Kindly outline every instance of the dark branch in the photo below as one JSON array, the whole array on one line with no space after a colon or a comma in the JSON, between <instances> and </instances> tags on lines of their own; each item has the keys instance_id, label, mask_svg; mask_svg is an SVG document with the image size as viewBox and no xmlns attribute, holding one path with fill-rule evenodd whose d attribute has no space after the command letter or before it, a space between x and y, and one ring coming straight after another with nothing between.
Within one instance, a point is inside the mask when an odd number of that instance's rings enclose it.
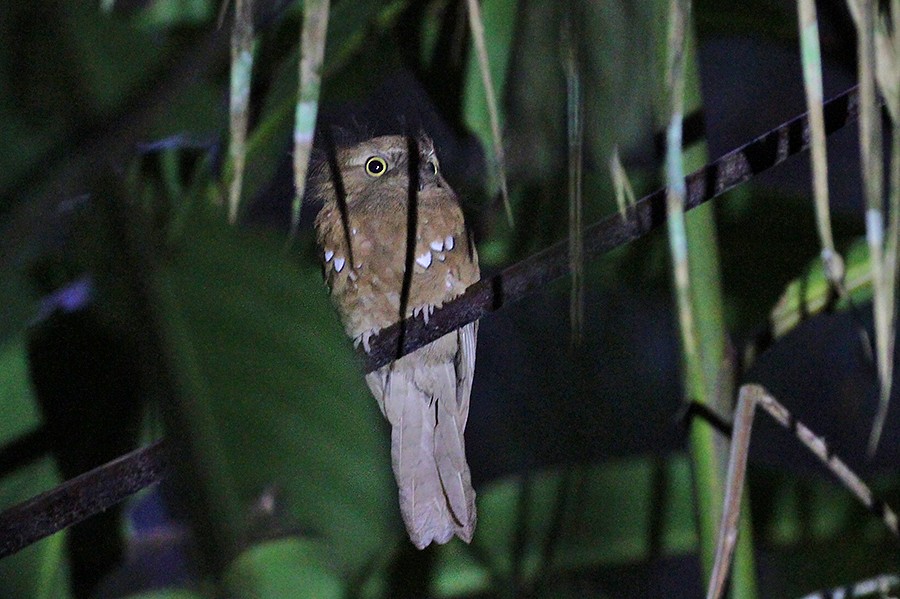
<instances>
[{"instance_id":1,"label":"dark branch","mask_svg":"<svg viewBox=\"0 0 900 599\"><path fill-rule=\"evenodd\" d=\"M170 469L167 449L164 441L159 441L151 445L124 455L111 462L87 472L27 501L0 513L0 558L10 555L35 542L107 509L140 490L161 480Z\"/></svg>"},{"instance_id":2,"label":"dark branch","mask_svg":"<svg viewBox=\"0 0 900 599\"><path fill-rule=\"evenodd\" d=\"M698 418L704 421L725 437L731 438L732 434L732 425L723 418L707 405L694 400L682 404L677 419L687 427L690 425L694 418Z\"/></svg>"},{"instance_id":3,"label":"dark branch","mask_svg":"<svg viewBox=\"0 0 900 599\"><path fill-rule=\"evenodd\" d=\"M409 318L386 329L370 341L371 352L364 356L366 371L370 372L508 304L517 301L542 288L551 281L569 273L568 240L564 240L509 267L497 275L474 284L463 295L433 312L427 324L422 316ZM809 144L808 113L803 113L745 145L728 153L686 177L688 194L685 209L692 209L722 194L808 148ZM585 259L594 258L637 239L665 223L665 189L660 189L641 199L624 220L617 214L586 228L583 234ZM824 107L826 133L830 135L858 117L858 94L855 86L827 102ZM398 355L398 346L401 326L405 328L402 348Z\"/></svg>"}]
</instances>

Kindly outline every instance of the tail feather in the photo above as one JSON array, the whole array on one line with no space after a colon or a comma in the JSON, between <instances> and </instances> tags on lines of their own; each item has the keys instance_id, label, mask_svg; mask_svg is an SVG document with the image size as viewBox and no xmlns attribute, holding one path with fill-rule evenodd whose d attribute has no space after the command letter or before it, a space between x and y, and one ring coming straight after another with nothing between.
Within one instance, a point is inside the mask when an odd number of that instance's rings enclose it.
<instances>
[{"instance_id":1,"label":"tail feather","mask_svg":"<svg viewBox=\"0 0 900 599\"><path fill-rule=\"evenodd\" d=\"M411 540L418 548L423 548L432 542L445 543L451 539L455 531L455 526L448 512L433 455L435 422L435 414L429 398L425 397L406 376L395 372L390 376L385 404L392 426L392 463L398 486L401 512Z\"/></svg>"},{"instance_id":2,"label":"tail feather","mask_svg":"<svg viewBox=\"0 0 900 599\"><path fill-rule=\"evenodd\" d=\"M436 424L433 454L446 499L457 527L457 534L467 542L471 540L475 523L474 490L471 484L471 476L465 457L464 440L457 418L456 400L455 396L451 399L443 398L437 399L436 414Z\"/></svg>"},{"instance_id":3,"label":"tail feather","mask_svg":"<svg viewBox=\"0 0 900 599\"><path fill-rule=\"evenodd\" d=\"M392 464L398 485L401 513L411 540L420 550L432 542L447 543L455 534L469 543L474 532L475 518L474 492L468 467L465 460L463 438L457 423L455 393L452 398L433 397L424 393L415 383L412 377L401 371L394 371L386 378L387 388L382 401L385 414L392 426Z\"/></svg>"}]
</instances>

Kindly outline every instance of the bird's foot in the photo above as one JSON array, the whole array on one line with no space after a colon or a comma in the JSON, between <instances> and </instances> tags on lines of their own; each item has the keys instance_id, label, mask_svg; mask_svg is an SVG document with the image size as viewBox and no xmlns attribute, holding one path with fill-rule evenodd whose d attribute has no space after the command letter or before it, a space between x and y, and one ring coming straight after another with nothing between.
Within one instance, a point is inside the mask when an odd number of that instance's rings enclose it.
<instances>
[{"instance_id":1,"label":"bird's foot","mask_svg":"<svg viewBox=\"0 0 900 599\"><path fill-rule=\"evenodd\" d=\"M423 316L426 325L428 324L430 317L434 311L436 307L434 304L426 304L417 307L413 309L412 314L413 317L417 317L421 313Z\"/></svg>"},{"instance_id":2,"label":"bird's foot","mask_svg":"<svg viewBox=\"0 0 900 599\"><path fill-rule=\"evenodd\" d=\"M379 333L381 329L379 328L374 328L364 332L358 336L354 338L354 347L357 348L361 345L366 353L370 353L371 351L370 342L371 338Z\"/></svg>"}]
</instances>

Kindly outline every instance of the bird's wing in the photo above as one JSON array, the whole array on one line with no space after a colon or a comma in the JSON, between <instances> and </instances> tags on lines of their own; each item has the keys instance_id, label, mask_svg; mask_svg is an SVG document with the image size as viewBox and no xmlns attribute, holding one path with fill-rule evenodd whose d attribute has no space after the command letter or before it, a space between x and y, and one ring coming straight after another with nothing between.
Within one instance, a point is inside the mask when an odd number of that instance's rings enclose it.
<instances>
[{"instance_id":1,"label":"bird's wing","mask_svg":"<svg viewBox=\"0 0 900 599\"><path fill-rule=\"evenodd\" d=\"M371 392L376 399L379 407L383 415L387 418L387 413L385 407L385 391L387 383L389 366L380 368L375 371L368 374L364 377Z\"/></svg>"},{"instance_id":2,"label":"bird's wing","mask_svg":"<svg viewBox=\"0 0 900 599\"><path fill-rule=\"evenodd\" d=\"M458 329L458 349L455 360L456 380L456 397L459 408L457 417L458 427L462 434L465 430L469 408L470 398L474 375L476 355L476 346L478 325L477 321Z\"/></svg>"},{"instance_id":3,"label":"bird's wing","mask_svg":"<svg viewBox=\"0 0 900 599\"><path fill-rule=\"evenodd\" d=\"M449 386L449 393L434 397L436 414L434 440L434 458L447 504L458 527L455 533L468 543L473 535L476 516L475 503L475 493L471 483L471 476L465 455L464 432L466 416L457 398L459 393L454 364L449 363L434 368L442 368ZM466 411L468 406L468 397L466 397Z\"/></svg>"}]
</instances>

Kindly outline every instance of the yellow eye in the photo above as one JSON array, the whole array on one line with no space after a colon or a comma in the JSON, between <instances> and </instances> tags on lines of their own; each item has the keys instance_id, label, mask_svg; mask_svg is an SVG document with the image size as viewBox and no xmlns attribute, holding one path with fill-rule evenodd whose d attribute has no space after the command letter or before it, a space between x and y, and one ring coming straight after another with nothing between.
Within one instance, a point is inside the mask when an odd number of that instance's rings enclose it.
<instances>
[{"instance_id":1,"label":"yellow eye","mask_svg":"<svg viewBox=\"0 0 900 599\"><path fill-rule=\"evenodd\" d=\"M380 177L387 171L387 163L383 158L376 156L368 158L365 164L365 170L367 174L373 177Z\"/></svg>"}]
</instances>

